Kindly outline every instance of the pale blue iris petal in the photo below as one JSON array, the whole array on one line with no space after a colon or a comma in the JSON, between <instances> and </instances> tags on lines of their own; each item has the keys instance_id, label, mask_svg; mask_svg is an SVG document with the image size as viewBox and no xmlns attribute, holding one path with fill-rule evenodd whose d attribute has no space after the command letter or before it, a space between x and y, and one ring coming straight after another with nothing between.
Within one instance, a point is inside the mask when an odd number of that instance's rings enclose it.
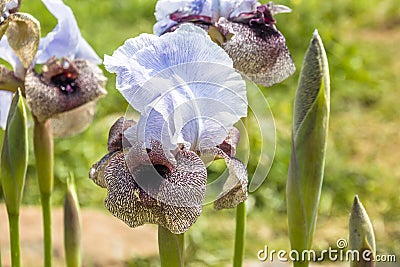
<instances>
[{"instance_id":1,"label":"pale blue iris petal","mask_svg":"<svg viewBox=\"0 0 400 267\"><path fill-rule=\"evenodd\" d=\"M224 17L230 19L228 18L236 17L242 13L255 11L257 4L258 6L258 1L256 0L219 0L220 5L219 8L219 17Z\"/></svg>"},{"instance_id":2,"label":"pale blue iris petal","mask_svg":"<svg viewBox=\"0 0 400 267\"><path fill-rule=\"evenodd\" d=\"M176 81L170 77L178 77L171 67L190 62L196 62L203 61L219 63L230 67L234 64L223 49L213 43L204 30L189 24L183 26L175 32L166 34L160 37L154 35L142 34L138 37L130 39L114 52L112 56L105 56L104 61L104 65L108 71L117 74L117 81L116 86L121 92L132 107L142 112L147 105L167 90L175 86ZM187 72L180 74L184 77L191 73Z\"/></svg>"},{"instance_id":3,"label":"pale blue iris petal","mask_svg":"<svg viewBox=\"0 0 400 267\"><path fill-rule=\"evenodd\" d=\"M177 22L172 20L168 18L164 18L156 22L153 27L153 33L159 36L166 32L169 29L174 26L178 24Z\"/></svg>"},{"instance_id":4,"label":"pale blue iris petal","mask_svg":"<svg viewBox=\"0 0 400 267\"><path fill-rule=\"evenodd\" d=\"M170 89L148 106L147 109L156 110L163 118L167 127L170 138L171 149L179 143L190 143L192 150L199 150L203 147L209 147L222 143L232 125L242 117L247 116L247 109L246 86L241 76L230 67L210 62L196 62L182 65L178 65L169 69L169 80L166 79L158 84L154 83L150 88L157 88L163 85ZM167 142L164 138L163 142Z\"/></svg>"},{"instance_id":5,"label":"pale blue iris petal","mask_svg":"<svg viewBox=\"0 0 400 267\"><path fill-rule=\"evenodd\" d=\"M73 13L71 9L60 0L42 0L42 1L48 9L57 19L58 23L54 29L44 38L42 38L40 43L37 58L37 63L41 64L47 61L50 57L55 56L59 58L62 57L68 57L72 59L77 58L81 58L89 60L95 63L100 63L101 59L97 55L93 49L83 40Z\"/></svg>"},{"instance_id":6,"label":"pale blue iris petal","mask_svg":"<svg viewBox=\"0 0 400 267\"><path fill-rule=\"evenodd\" d=\"M23 79L24 77L25 71L23 65L17 56L14 52L9 45L6 35L5 37L4 35L0 41L0 58L4 60L10 64L14 71L14 73L18 78Z\"/></svg>"},{"instance_id":7,"label":"pale blue iris petal","mask_svg":"<svg viewBox=\"0 0 400 267\"><path fill-rule=\"evenodd\" d=\"M110 57L106 56L104 62L107 70L117 73L117 87L125 97L131 106L142 113L137 126L140 141L148 144L150 140L155 139L161 141L165 149L175 149L179 143L190 143L191 149L197 150L204 146L215 146L223 141L232 125L247 114L246 86L240 74L235 71L232 61L222 48L212 42L206 32L200 28L190 24L184 24L174 32L165 34L160 37L151 37L144 35L129 40Z\"/></svg>"},{"instance_id":8,"label":"pale blue iris petal","mask_svg":"<svg viewBox=\"0 0 400 267\"><path fill-rule=\"evenodd\" d=\"M7 121L8 114L10 107L12 99L13 94L11 92L7 91L0 90L0 129L1 127L4 131L5 130ZM1 143L3 141L1 140L0 140Z\"/></svg>"},{"instance_id":9,"label":"pale blue iris petal","mask_svg":"<svg viewBox=\"0 0 400 267\"><path fill-rule=\"evenodd\" d=\"M176 12L180 12L186 15L200 15L207 16L211 17L212 13L211 10L212 0L159 0L156 5L155 17L157 21L153 28L153 32L157 35L161 35L174 25L177 25L177 22L170 19L170 15Z\"/></svg>"}]
</instances>

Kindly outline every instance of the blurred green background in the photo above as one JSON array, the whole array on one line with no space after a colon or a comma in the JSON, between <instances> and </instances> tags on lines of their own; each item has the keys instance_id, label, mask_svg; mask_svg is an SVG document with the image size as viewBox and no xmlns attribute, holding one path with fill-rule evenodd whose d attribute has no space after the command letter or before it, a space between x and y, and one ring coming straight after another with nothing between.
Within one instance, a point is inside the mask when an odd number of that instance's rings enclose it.
<instances>
[{"instance_id":1,"label":"blurred green background","mask_svg":"<svg viewBox=\"0 0 400 267\"><path fill-rule=\"evenodd\" d=\"M368 0L348 1L293 0L275 2L291 7L294 12L277 16L277 27L285 36L297 68L296 73L281 84L261 90L269 102L276 121L277 133L276 157L268 177L260 189L249 197L248 228L246 258L256 260L256 252L267 245L276 249L289 249L286 217L285 188L290 152L292 105L302 60L314 30L318 30L324 42L328 56L331 78L331 118L325 176L322 192L320 210L314 244L315 249L323 249L330 245L335 246L338 239L347 237L348 214L355 194L359 195L370 216L376 232L378 254L396 254L400 259L400 196L399 192L400 172L400 110L398 103L400 96L399 84L400 78L400 1L394 0L372 1ZM55 188L54 205L62 204L66 178L71 171L75 174L80 202L83 207L102 209L106 191L98 187L88 178L88 172L92 164L105 154L108 129L117 118L125 113L127 103L115 88L115 76L104 72L108 79L108 95L98 102L97 114L90 128L76 137L55 141ZM110 1L88 0L64 0L73 10L83 35L101 57L105 54L109 55L127 39L144 32L151 33L155 20L153 14L156 0L120 0ZM234 210L217 212L207 205L198 221L187 234L188 248L192 266L205 264L215 266L229 263L233 246ZM39 0L23 1L22 10L31 13L41 22L42 34L47 34L56 25L56 21ZM24 199L24 204L39 204L39 196L34 166L34 160L31 156ZM152 259L132 259L126 266L152 266Z\"/></svg>"}]
</instances>

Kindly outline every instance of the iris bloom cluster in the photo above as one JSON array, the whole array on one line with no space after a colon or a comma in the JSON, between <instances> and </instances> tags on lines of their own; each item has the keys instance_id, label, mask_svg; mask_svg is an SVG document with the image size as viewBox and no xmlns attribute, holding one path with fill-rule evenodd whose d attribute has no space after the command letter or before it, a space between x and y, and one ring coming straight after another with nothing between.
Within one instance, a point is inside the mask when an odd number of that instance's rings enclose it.
<instances>
[{"instance_id":1,"label":"iris bloom cluster","mask_svg":"<svg viewBox=\"0 0 400 267\"><path fill-rule=\"evenodd\" d=\"M232 125L247 115L246 84L242 77L233 67L233 62L223 49L214 43L203 29L190 25L183 25L176 31L159 36L148 34L142 34L135 38L129 39L110 56L105 56L104 64L107 70L117 75L116 86L131 106L141 114L138 123L121 118L112 126L109 134L108 149L109 153L93 166L90 172L90 178L101 187L107 188L108 193L105 204L109 211L132 227L148 223L158 224L168 229L173 233L183 233L195 222L201 212L206 191L207 179L206 163L214 159L224 159L230 174L213 206L218 209L234 207L247 198L247 172L244 166L238 159L234 158L239 137L239 131Z\"/></svg>"},{"instance_id":2,"label":"iris bloom cluster","mask_svg":"<svg viewBox=\"0 0 400 267\"><path fill-rule=\"evenodd\" d=\"M45 37L40 39L39 48L32 63L26 69L10 46L6 36L0 40L0 57L12 66L13 72L0 65L0 70L4 74L1 78L13 79L18 87L22 87L31 111L37 120L41 122L51 119L55 130L55 135L62 136L69 135L68 130L78 132L84 129L93 114L95 100L106 93L104 88L106 80L97 64L101 64L101 60L82 36L74 16L72 10L60 0L41 0L47 8L57 19L59 24ZM5 126L3 120L7 113L11 96L11 92L0 91L1 106L0 111L1 125ZM71 109L80 113L80 120L68 113ZM41 72L37 73L35 66L41 64ZM67 120L72 118L73 122Z\"/></svg>"},{"instance_id":3,"label":"iris bloom cluster","mask_svg":"<svg viewBox=\"0 0 400 267\"><path fill-rule=\"evenodd\" d=\"M288 7L281 5L276 5L272 2L262 5L256 0L158 0L155 14L157 21L153 29L155 34L160 35L175 29L186 23L192 23L208 31L210 35L226 52L232 58L235 68L247 76L250 80L264 86L270 86L286 79L296 70L284 37L275 26L276 21L274 15L291 11Z\"/></svg>"}]
</instances>

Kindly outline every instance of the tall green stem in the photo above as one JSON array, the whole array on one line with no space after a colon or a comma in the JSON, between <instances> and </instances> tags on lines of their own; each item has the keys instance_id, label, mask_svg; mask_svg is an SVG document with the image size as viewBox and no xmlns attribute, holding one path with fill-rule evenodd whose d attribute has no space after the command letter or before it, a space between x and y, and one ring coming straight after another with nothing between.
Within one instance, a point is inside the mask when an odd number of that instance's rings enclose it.
<instances>
[{"instance_id":1,"label":"tall green stem","mask_svg":"<svg viewBox=\"0 0 400 267\"><path fill-rule=\"evenodd\" d=\"M170 266L183 267L184 265L184 234L173 234L167 229L161 226L158 226L158 238L159 252L161 264L162 267L172 267Z\"/></svg>"},{"instance_id":2,"label":"tall green stem","mask_svg":"<svg viewBox=\"0 0 400 267\"><path fill-rule=\"evenodd\" d=\"M43 224L44 246L44 267L48 267L52 266L52 230L51 209L51 195L43 194L41 196L42 212Z\"/></svg>"},{"instance_id":3,"label":"tall green stem","mask_svg":"<svg viewBox=\"0 0 400 267\"><path fill-rule=\"evenodd\" d=\"M34 147L38 180L41 197L42 213L43 218L44 248L44 267L51 267L52 263L52 234L51 211L51 196L53 188L53 149L53 140L50 121L39 122L35 119L34 136Z\"/></svg>"},{"instance_id":4,"label":"tall green stem","mask_svg":"<svg viewBox=\"0 0 400 267\"><path fill-rule=\"evenodd\" d=\"M236 229L235 236L234 253L233 266L236 267L241 267L243 263L244 255L245 240L246 224L246 206L245 202L241 202L236 208Z\"/></svg>"},{"instance_id":5,"label":"tall green stem","mask_svg":"<svg viewBox=\"0 0 400 267\"><path fill-rule=\"evenodd\" d=\"M21 266L20 247L19 226L19 215L17 214L9 214L10 243L11 251L11 256L12 266L15 267L19 267Z\"/></svg>"}]
</instances>

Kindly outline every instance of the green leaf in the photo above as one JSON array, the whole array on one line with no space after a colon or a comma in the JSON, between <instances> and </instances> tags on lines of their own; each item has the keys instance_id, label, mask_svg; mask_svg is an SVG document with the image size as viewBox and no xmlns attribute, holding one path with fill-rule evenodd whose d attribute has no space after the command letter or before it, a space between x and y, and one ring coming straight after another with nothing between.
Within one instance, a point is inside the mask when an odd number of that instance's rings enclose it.
<instances>
[{"instance_id":1,"label":"green leaf","mask_svg":"<svg viewBox=\"0 0 400 267\"><path fill-rule=\"evenodd\" d=\"M10 21L6 34L10 46L14 51L26 69L29 66L33 60L37 52L39 44L40 38L40 23L34 17L29 14L25 13L14 13L9 16Z\"/></svg>"},{"instance_id":2,"label":"green leaf","mask_svg":"<svg viewBox=\"0 0 400 267\"><path fill-rule=\"evenodd\" d=\"M7 208L8 214L18 215L22 197L28 159L28 140L26 112L24 103L19 90L14 96L9 112L2 150L0 176L2 180L3 193Z\"/></svg>"},{"instance_id":3,"label":"green leaf","mask_svg":"<svg viewBox=\"0 0 400 267\"><path fill-rule=\"evenodd\" d=\"M373 258L375 257L376 253L376 249L374 231L371 222L367 213L364 207L359 199L357 195L356 195L353 203L350 215L349 224L349 244L350 250L355 250L359 251L360 259L359 261L352 261L351 264L352 267L370 266L374 266ZM366 261L366 259L362 257L362 253L368 249L371 253L370 257L371 261Z\"/></svg>"},{"instance_id":4,"label":"green leaf","mask_svg":"<svg viewBox=\"0 0 400 267\"><path fill-rule=\"evenodd\" d=\"M287 183L287 206L290 240L292 249L296 250L300 252L311 248L316 221L319 202L323 178L328 128L330 104L330 85L328 65L326 54L320 36L315 32L305 56L300 77L294 105L292 143L292 150ZM308 266L308 262L294 262L294 266Z\"/></svg>"},{"instance_id":5,"label":"green leaf","mask_svg":"<svg viewBox=\"0 0 400 267\"><path fill-rule=\"evenodd\" d=\"M66 258L66 267L78 267L82 265L81 245L82 241L81 234L81 222L79 206L78 198L76 192L73 176L67 182L67 191L64 203L64 246Z\"/></svg>"}]
</instances>

